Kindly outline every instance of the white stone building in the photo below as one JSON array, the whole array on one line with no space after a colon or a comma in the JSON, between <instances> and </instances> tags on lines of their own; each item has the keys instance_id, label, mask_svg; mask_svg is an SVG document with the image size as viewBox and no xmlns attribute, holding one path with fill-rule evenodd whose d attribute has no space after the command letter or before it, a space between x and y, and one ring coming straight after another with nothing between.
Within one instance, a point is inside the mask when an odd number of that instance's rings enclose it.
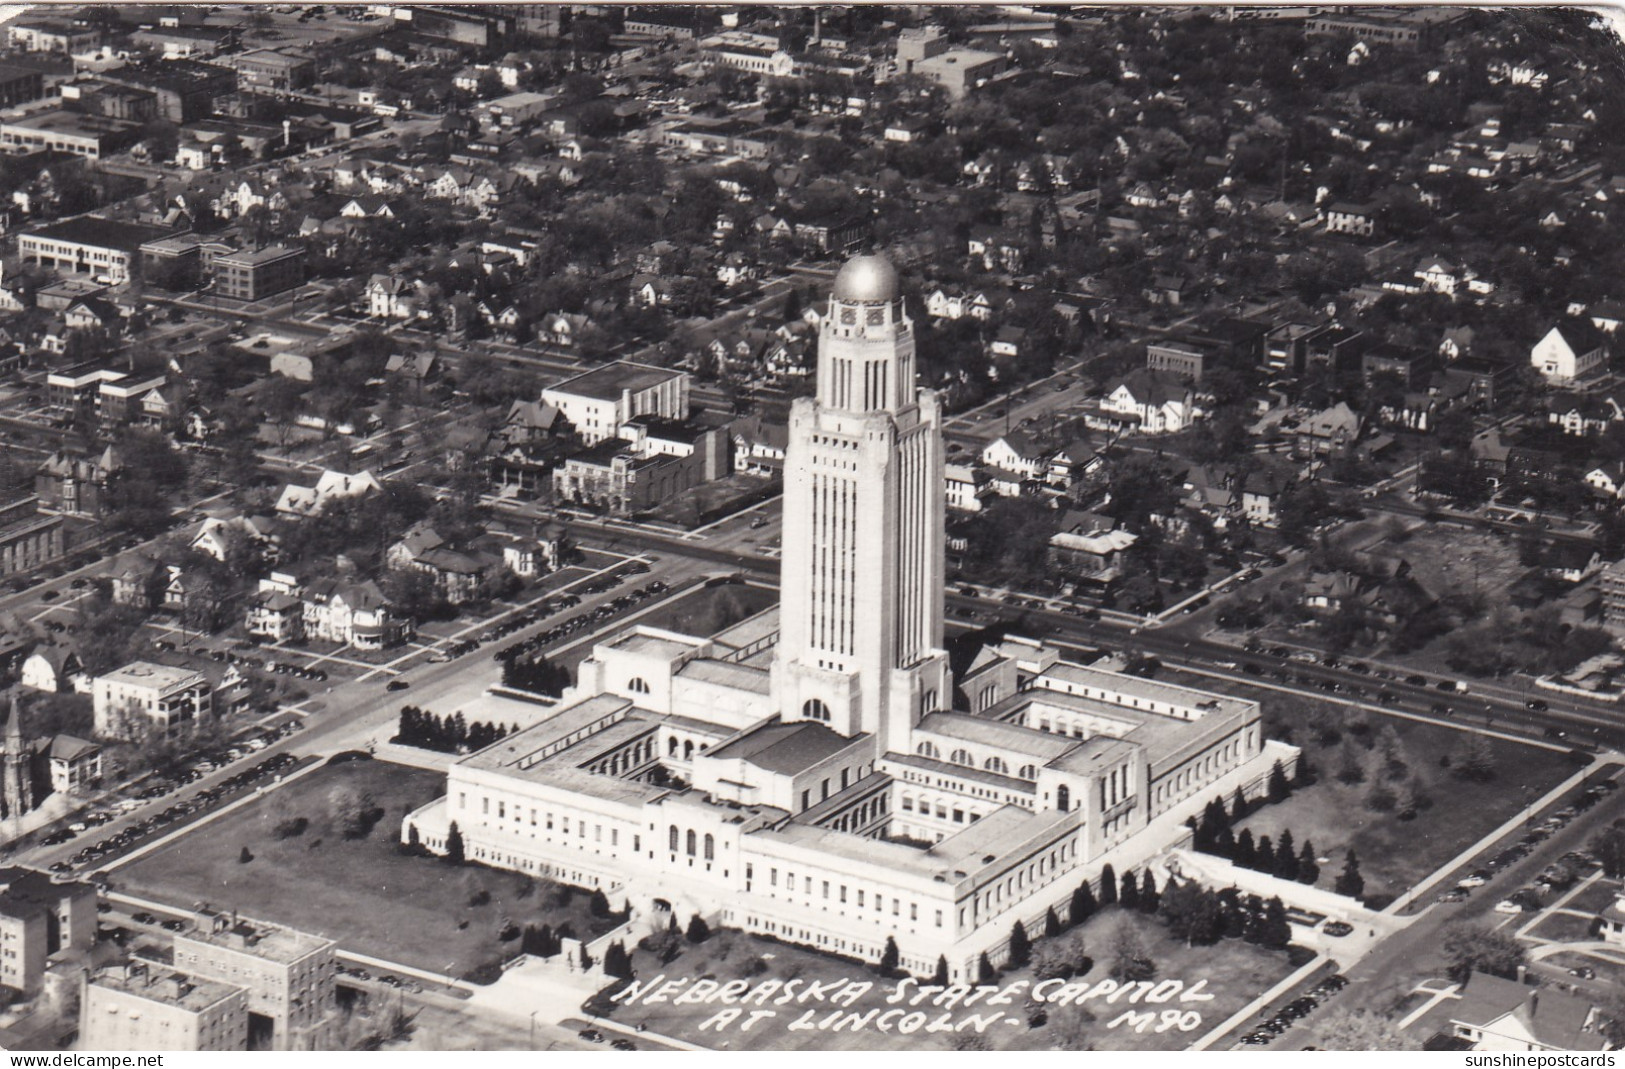
<instances>
[{"instance_id":1,"label":"white stone building","mask_svg":"<svg viewBox=\"0 0 1625 1069\"><path fill-rule=\"evenodd\" d=\"M817 395L794 403L786 465L782 605L707 639L638 626L597 646L556 714L450 766L446 796L406 816L402 839L444 852L454 824L465 856L481 863L609 891L657 924L666 910L872 962L895 939L905 971L929 976L942 960L954 981L973 976L981 953L1002 962L1015 920L1034 930L1107 862L1126 870L1188 832L1182 822L1214 797L1261 791L1274 761L1294 762L1294 748L1264 741L1258 703L1061 662L1054 650L1020 639L988 647L956 681L944 650L944 468L940 412L934 392L917 388L913 330L889 262L859 256L838 273L821 329Z\"/></svg>"}]
</instances>

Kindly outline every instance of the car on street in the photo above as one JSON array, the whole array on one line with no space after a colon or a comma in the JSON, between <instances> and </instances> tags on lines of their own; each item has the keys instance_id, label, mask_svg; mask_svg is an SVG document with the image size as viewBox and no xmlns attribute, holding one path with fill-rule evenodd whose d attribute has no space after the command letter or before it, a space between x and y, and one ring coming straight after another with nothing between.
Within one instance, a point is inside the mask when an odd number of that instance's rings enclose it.
<instances>
[{"instance_id":1,"label":"car on street","mask_svg":"<svg viewBox=\"0 0 1625 1069\"><path fill-rule=\"evenodd\" d=\"M1494 908L1494 912L1505 914L1521 914L1524 910L1524 906L1509 899L1498 902Z\"/></svg>"},{"instance_id":2,"label":"car on street","mask_svg":"<svg viewBox=\"0 0 1625 1069\"><path fill-rule=\"evenodd\" d=\"M1479 874L1475 873L1458 881L1457 887L1469 889L1480 887L1484 885L1487 881L1485 877Z\"/></svg>"},{"instance_id":3,"label":"car on street","mask_svg":"<svg viewBox=\"0 0 1625 1069\"><path fill-rule=\"evenodd\" d=\"M410 684L409 680L399 679L392 679L386 686L386 690L392 692L403 690L408 688Z\"/></svg>"},{"instance_id":4,"label":"car on street","mask_svg":"<svg viewBox=\"0 0 1625 1069\"><path fill-rule=\"evenodd\" d=\"M156 923L157 919L154 915L149 912L143 911L137 911L131 915L132 921L142 924L151 924Z\"/></svg>"},{"instance_id":5,"label":"car on street","mask_svg":"<svg viewBox=\"0 0 1625 1069\"><path fill-rule=\"evenodd\" d=\"M578 1034L581 1038L590 1042L599 1043L604 1042L604 1035L598 1030L589 1028L580 1030Z\"/></svg>"},{"instance_id":6,"label":"car on street","mask_svg":"<svg viewBox=\"0 0 1625 1069\"><path fill-rule=\"evenodd\" d=\"M1546 701L1539 699L1534 699L1526 701L1525 705L1529 710L1541 712L1548 711L1550 707Z\"/></svg>"}]
</instances>

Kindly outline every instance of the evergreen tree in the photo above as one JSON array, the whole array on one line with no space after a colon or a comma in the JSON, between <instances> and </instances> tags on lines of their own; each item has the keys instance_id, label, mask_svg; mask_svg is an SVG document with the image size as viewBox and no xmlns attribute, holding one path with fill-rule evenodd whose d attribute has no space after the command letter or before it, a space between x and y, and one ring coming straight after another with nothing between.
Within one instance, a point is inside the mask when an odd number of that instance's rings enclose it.
<instances>
[{"instance_id":1,"label":"evergreen tree","mask_svg":"<svg viewBox=\"0 0 1625 1069\"><path fill-rule=\"evenodd\" d=\"M1069 913L1069 923L1075 926L1081 924L1096 912L1098 907L1091 884L1088 880L1084 880L1074 892L1071 901Z\"/></svg>"},{"instance_id":2,"label":"evergreen tree","mask_svg":"<svg viewBox=\"0 0 1625 1069\"><path fill-rule=\"evenodd\" d=\"M1231 814L1231 820L1232 826L1244 819L1248 811L1248 806L1245 794L1242 787L1238 786L1235 791L1232 801Z\"/></svg>"},{"instance_id":3,"label":"evergreen tree","mask_svg":"<svg viewBox=\"0 0 1625 1069\"><path fill-rule=\"evenodd\" d=\"M1278 760L1273 764L1268 781L1268 798L1271 803L1277 803L1285 800L1292 793L1282 763Z\"/></svg>"},{"instance_id":4,"label":"evergreen tree","mask_svg":"<svg viewBox=\"0 0 1625 1069\"><path fill-rule=\"evenodd\" d=\"M1257 847L1253 868L1258 871L1268 873L1273 872L1275 864L1275 854L1269 835L1260 836Z\"/></svg>"},{"instance_id":5,"label":"evergreen tree","mask_svg":"<svg viewBox=\"0 0 1625 1069\"><path fill-rule=\"evenodd\" d=\"M1359 871L1357 858L1354 851L1351 847L1346 854L1344 866L1334 885L1335 892L1350 897L1358 898L1363 894L1364 886L1364 881Z\"/></svg>"},{"instance_id":6,"label":"evergreen tree","mask_svg":"<svg viewBox=\"0 0 1625 1069\"><path fill-rule=\"evenodd\" d=\"M1153 871L1147 870L1143 875L1139 892L1139 911L1149 914L1154 914L1159 910L1160 898Z\"/></svg>"},{"instance_id":7,"label":"evergreen tree","mask_svg":"<svg viewBox=\"0 0 1625 1069\"><path fill-rule=\"evenodd\" d=\"M1255 868L1256 856L1256 849L1251 831L1244 828L1240 833L1237 839L1232 857L1233 862L1239 867L1250 869Z\"/></svg>"},{"instance_id":8,"label":"evergreen tree","mask_svg":"<svg viewBox=\"0 0 1625 1069\"><path fill-rule=\"evenodd\" d=\"M1062 933L1063 927L1054 908L1050 907L1046 912L1044 934L1046 938L1057 936Z\"/></svg>"},{"instance_id":9,"label":"evergreen tree","mask_svg":"<svg viewBox=\"0 0 1625 1069\"><path fill-rule=\"evenodd\" d=\"M1273 871L1276 876L1288 880L1296 880L1298 869L1297 849L1292 837L1290 829L1283 829L1276 846L1275 865Z\"/></svg>"},{"instance_id":10,"label":"evergreen tree","mask_svg":"<svg viewBox=\"0 0 1625 1069\"><path fill-rule=\"evenodd\" d=\"M1227 826L1220 830L1216 838L1213 852L1218 856L1233 859L1237 848L1236 840L1231 828Z\"/></svg>"},{"instance_id":11,"label":"evergreen tree","mask_svg":"<svg viewBox=\"0 0 1625 1069\"><path fill-rule=\"evenodd\" d=\"M1029 964L1031 957L1031 942L1024 925L1021 921L1017 920L1012 927L1009 943L1009 968L1021 968Z\"/></svg>"},{"instance_id":12,"label":"evergreen tree","mask_svg":"<svg viewBox=\"0 0 1625 1069\"><path fill-rule=\"evenodd\" d=\"M579 963L583 972L591 968L593 964L593 960L588 952L586 942L581 942L579 949Z\"/></svg>"},{"instance_id":13,"label":"evergreen tree","mask_svg":"<svg viewBox=\"0 0 1625 1069\"><path fill-rule=\"evenodd\" d=\"M1227 939L1241 939L1246 935L1248 915L1236 897L1221 895L1220 899L1221 909L1221 935Z\"/></svg>"},{"instance_id":14,"label":"evergreen tree","mask_svg":"<svg viewBox=\"0 0 1625 1069\"><path fill-rule=\"evenodd\" d=\"M1102 868L1100 879L1101 883L1100 900L1100 906L1107 907L1116 904L1118 900L1118 890L1117 879L1112 865L1108 864Z\"/></svg>"},{"instance_id":15,"label":"evergreen tree","mask_svg":"<svg viewBox=\"0 0 1625 1069\"><path fill-rule=\"evenodd\" d=\"M241 848L238 860L240 864L248 864L254 859L254 855L249 850L246 845Z\"/></svg>"},{"instance_id":16,"label":"evergreen tree","mask_svg":"<svg viewBox=\"0 0 1625 1069\"><path fill-rule=\"evenodd\" d=\"M984 951L980 956L978 962L978 984L992 984L997 978L997 973L993 968L986 953Z\"/></svg>"},{"instance_id":17,"label":"evergreen tree","mask_svg":"<svg viewBox=\"0 0 1625 1069\"><path fill-rule=\"evenodd\" d=\"M900 953L894 938L888 935L886 943L878 965L880 975L888 977L895 973L900 961Z\"/></svg>"},{"instance_id":18,"label":"evergreen tree","mask_svg":"<svg viewBox=\"0 0 1625 1069\"><path fill-rule=\"evenodd\" d=\"M692 944L699 944L705 942L709 937L710 931L707 923L699 913L695 913L688 924L686 935L688 942Z\"/></svg>"},{"instance_id":19,"label":"evergreen tree","mask_svg":"<svg viewBox=\"0 0 1625 1069\"><path fill-rule=\"evenodd\" d=\"M1278 896L1271 899L1265 908L1260 942L1267 946L1283 948L1291 943L1291 930L1283 901Z\"/></svg>"},{"instance_id":20,"label":"evergreen tree","mask_svg":"<svg viewBox=\"0 0 1625 1069\"><path fill-rule=\"evenodd\" d=\"M1299 857L1297 879L1304 884L1313 885L1318 881L1319 869L1312 841L1306 840Z\"/></svg>"},{"instance_id":21,"label":"evergreen tree","mask_svg":"<svg viewBox=\"0 0 1625 1069\"><path fill-rule=\"evenodd\" d=\"M1117 902L1126 910L1132 910L1137 909L1139 902L1139 889L1137 875L1131 870L1124 873L1121 879L1121 886Z\"/></svg>"},{"instance_id":22,"label":"evergreen tree","mask_svg":"<svg viewBox=\"0 0 1625 1069\"><path fill-rule=\"evenodd\" d=\"M949 970L945 955L939 955L939 959L932 980L932 985L946 987L949 983Z\"/></svg>"},{"instance_id":23,"label":"evergreen tree","mask_svg":"<svg viewBox=\"0 0 1625 1069\"><path fill-rule=\"evenodd\" d=\"M449 826L447 835L445 861L453 865L461 865L465 863L464 842L458 824L454 820Z\"/></svg>"},{"instance_id":24,"label":"evergreen tree","mask_svg":"<svg viewBox=\"0 0 1625 1069\"><path fill-rule=\"evenodd\" d=\"M603 961L603 970L607 975L624 979L632 977L632 968L629 956L623 945L618 941L610 944L605 953Z\"/></svg>"},{"instance_id":25,"label":"evergreen tree","mask_svg":"<svg viewBox=\"0 0 1625 1069\"><path fill-rule=\"evenodd\" d=\"M608 917L611 911L607 897L601 889L595 889L590 899L589 908L591 915L595 917Z\"/></svg>"}]
</instances>

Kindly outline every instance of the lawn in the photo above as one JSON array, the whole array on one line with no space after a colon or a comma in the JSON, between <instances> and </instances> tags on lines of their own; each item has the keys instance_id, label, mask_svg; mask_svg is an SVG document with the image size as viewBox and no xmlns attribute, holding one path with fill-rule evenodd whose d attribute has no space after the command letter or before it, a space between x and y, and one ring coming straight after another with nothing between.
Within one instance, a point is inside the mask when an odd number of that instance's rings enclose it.
<instances>
[{"instance_id":1,"label":"lawn","mask_svg":"<svg viewBox=\"0 0 1625 1069\"><path fill-rule=\"evenodd\" d=\"M701 586L682 596L667 601L639 619L638 624L672 631L682 634L707 637L753 616L777 603L778 592L742 583L728 583L714 586Z\"/></svg>"},{"instance_id":2,"label":"lawn","mask_svg":"<svg viewBox=\"0 0 1625 1069\"><path fill-rule=\"evenodd\" d=\"M516 954L519 944L498 939L505 923L569 925L579 934L607 930L614 922L590 917L587 897L517 875L474 866L455 868L433 859L400 854L397 844L401 816L433 799L444 784L444 774L377 761L354 761L325 767L113 873L116 889L186 909L197 901L337 939L341 948L439 972L465 973L478 965ZM342 784L370 793L382 814L365 838L344 839L328 815L328 795ZM310 821L303 833L279 840L273 830L279 822L300 816ZM471 904L482 891L491 896L484 905ZM239 856L245 846L253 857L246 865Z\"/></svg>"},{"instance_id":3,"label":"lawn","mask_svg":"<svg viewBox=\"0 0 1625 1069\"><path fill-rule=\"evenodd\" d=\"M1589 914L1598 913L1613 903L1620 894L1620 887L1617 881L1605 879L1599 879L1564 902L1562 907Z\"/></svg>"},{"instance_id":4,"label":"lawn","mask_svg":"<svg viewBox=\"0 0 1625 1069\"><path fill-rule=\"evenodd\" d=\"M1372 714L1368 717L1371 730L1362 736L1346 732L1340 742L1324 746L1307 728L1292 724L1290 741L1302 745L1319 781L1299 790L1283 803L1262 808L1241 823L1257 838L1268 834L1274 842L1289 828L1298 847L1311 840L1318 855L1332 860L1321 866L1320 885L1330 887L1341 869L1345 850L1355 849L1368 899L1396 896L1528 805L1577 768L1565 753L1492 738L1495 777L1481 782L1454 776L1440 761L1455 755L1465 734L1453 728ZM1401 753L1423 803L1418 817L1404 822L1391 812L1376 812L1365 804L1371 781L1347 785L1336 778L1345 746L1369 770L1377 754L1367 746L1390 724L1399 737Z\"/></svg>"},{"instance_id":5,"label":"lawn","mask_svg":"<svg viewBox=\"0 0 1625 1069\"><path fill-rule=\"evenodd\" d=\"M1214 996L1211 1001L1173 1002L1154 1008L1190 1011L1200 1017L1185 1020L1190 1030L1135 1031L1127 1024L1109 1027L1129 1007L1090 1002L1083 1007L1047 1007L1047 1021L1032 1028L1033 1001L1012 1002L1005 1018L988 1026L981 1038L996 1050L1182 1050L1292 970L1286 954L1234 941L1194 949L1169 938L1158 920L1112 908L1058 939L1079 938L1098 961L1082 979L1093 984L1105 979L1115 931L1124 920L1139 930L1147 955L1155 962L1157 980L1207 981L1204 992ZM804 984L845 980L874 982L871 990L843 1010L861 1015L872 1009L886 1010L896 982L879 978L871 967L734 931L721 931L664 966L649 953L635 950L633 964L640 978L710 977L722 981L750 978L754 983L799 978ZM790 1030L789 1026L811 1007L816 1021L833 1008L811 1002L779 1008L777 1017L759 1022L751 1032L742 1031L736 1023L725 1031L699 1029L717 1007L678 1004L669 1000L653 1005L636 1004L616 1010L614 1020L719 1049L804 1050L948 1050L955 1041L952 1033L857 1031ZM1002 985L1035 978L1031 968L1008 972L997 981ZM955 1020L986 1011L983 1007L961 1007L951 1015ZM933 1022L945 1011L938 1009L927 1016Z\"/></svg>"},{"instance_id":6,"label":"lawn","mask_svg":"<svg viewBox=\"0 0 1625 1069\"><path fill-rule=\"evenodd\" d=\"M1548 913L1526 934L1530 937L1539 938L1554 942L1576 942L1592 940L1591 929L1595 919L1590 916L1577 916L1567 913Z\"/></svg>"}]
</instances>

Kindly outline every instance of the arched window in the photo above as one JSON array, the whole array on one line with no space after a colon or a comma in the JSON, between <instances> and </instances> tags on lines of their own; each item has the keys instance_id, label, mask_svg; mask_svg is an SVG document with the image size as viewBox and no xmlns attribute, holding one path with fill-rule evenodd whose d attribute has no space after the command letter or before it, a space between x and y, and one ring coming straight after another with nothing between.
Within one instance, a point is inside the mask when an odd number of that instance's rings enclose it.
<instances>
[{"instance_id":1,"label":"arched window","mask_svg":"<svg viewBox=\"0 0 1625 1069\"><path fill-rule=\"evenodd\" d=\"M675 854L679 848L679 830L675 825L671 825L669 831L669 851Z\"/></svg>"},{"instance_id":2,"label":"arched window","mask_svg":"<svg viewBox=\"0 0 1625 1069\"><path fill-rule=\"evenodd\" d=\"M696 856L697 848L697 838L695 830L689 829L686 833L686 851L689 857Z\"/></svg>"},{"instance_id":3,"label":"arched window","mask_svg":"<svg viewBox=\"0 0 1625 1069\"><path fill-rule=\"evenodd\" d=\"M1068 786L1062 784L1057 789L1057 801L1058 809L1065 812L1070 810L1070 794Z\"/></svg>"},{"instance_id":4,"label":"arched window","mask_svg":"<svg viewBox=\"0 0 1625 1069\"><path fill-rule=\"evenodd\" d=\"M627 684L628 690L634 693L643 694L650 694L650 685L642 677L634 677Z\"/></svg>"},{"instance_id":5,"label":"arched window","mask_svg":"<svg viewBox=\"0 0 1625 1069\"><path fill-rule=\"evenodd\" d=\"M1034 765L1029 764L1021 767L1018 772L1018 777L1025 780L1036 780L1036 769Z\"/></svg>"},{"instance_id":6,"label":"arched window","mask_svg":"<svg viewBox=\"0 0 1625 1069\"><path fill-rule=\"evenodd\" d=\"M917 755L933 759L939 758L940 754L936 746L931 741L922 741L917 746L916 751Z\"/></svg>"},{"instance_id":7,"label":"arched window","mask_svg":"<svg viewBox=\"0 0 1625 1069\"><path fill-rule=\"evenodd\" d=\"M704 836L703 844L704 854L704 860L709 861L714 860L714 838L712 834L708 833Z\"/></svg>"},{"instance_id":8,"label":"arched window","mask_svg":"<svg viewBox=\"0 0 1625 1069\"><path fill-rule=\"evenodd\" d=\"M668 756L674 756L678 753L679 745L679 741L675 736L668 739Z\"/></svg>"},{"instance_id":9,"label":"arched window","mask_svg":"<svg viewBox=\"0 0 1625 1069\"><path fill-rule=\"evenodd\" d=\"M1003 774L1007 774L1008 770L1006 763L999 756L993 756L986 759L983 766L985 770L992 772Z\"/></svg>"},{"instance_id":10,"label":"arched window","mask_svg":"<svg viewBox=\"0 0 1625 1069\"><path fill-rule=\"evenodd\" d=\"M686 761L692 759L694 748L694 744L692 740L685 740L683 747L683 756Z\"/></svg>"},{"instance_id":11,"label":"arched window","mask_svg":"<svg viewBox=\"0 0 1625 1069\"><path fill-rule=\"evenodd\" d=\"M975 761L971 754L965 749L957 749L950 755L950 761L955 764L975 768Z\"/></svg>"},{"instance_id":12,"label":"arched window","mask_svg":"<svg viewBox=\"0 0 1625 1069\"><path fill-rule=\"evenodd\" d=\"M830 721L831 713L827 706L820 699L814 698L805 702L802 709L802 715L804 719L816 720L826 722Z\"/></svg>"}]
</instances>

